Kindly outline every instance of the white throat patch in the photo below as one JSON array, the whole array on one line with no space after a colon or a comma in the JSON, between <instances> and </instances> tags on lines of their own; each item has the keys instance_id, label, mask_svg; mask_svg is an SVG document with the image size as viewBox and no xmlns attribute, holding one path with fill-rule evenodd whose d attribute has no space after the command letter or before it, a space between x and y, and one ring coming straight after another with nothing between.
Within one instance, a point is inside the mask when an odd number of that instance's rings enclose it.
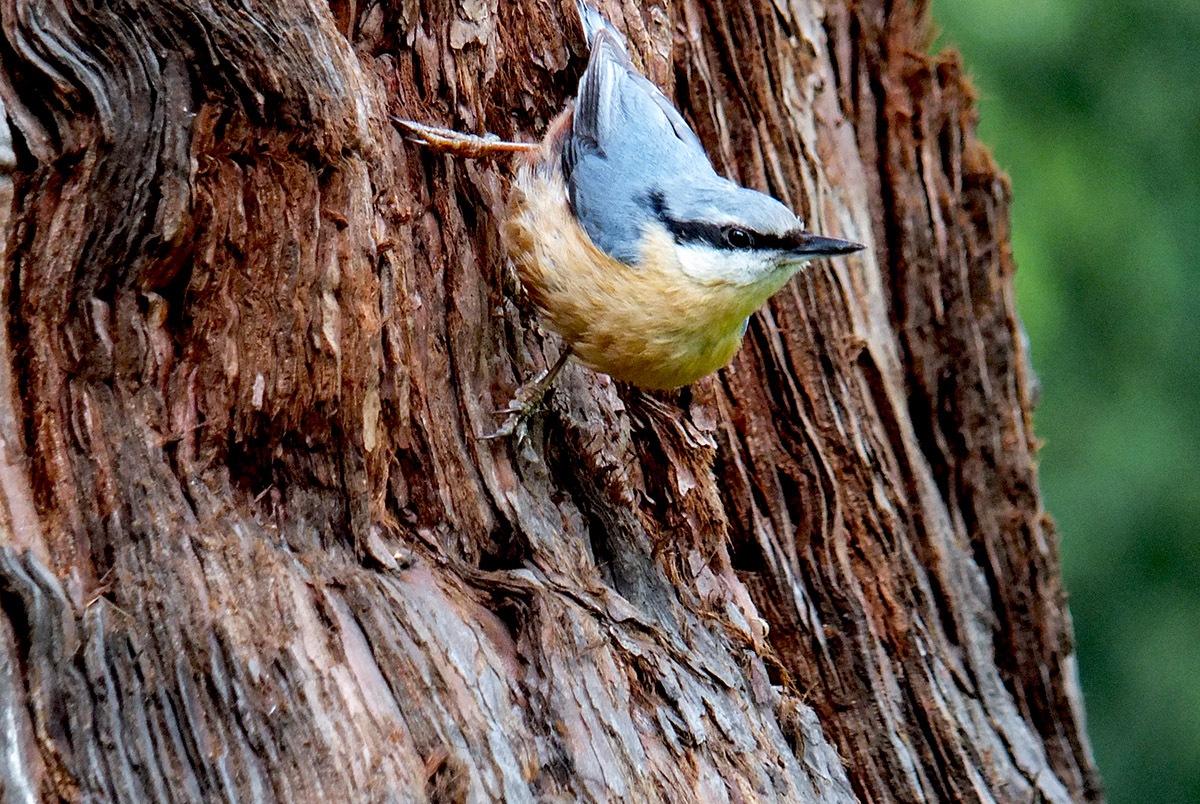
<instances>
[{"instance_id":1,"label":"white throat patch","mask_svg":"<svg viewBox=\"0 0 1200 804\"><path fill-rule=\"evenodd\" d=\"M734 249L718 249L706 243L682 243L675 247L683 273L692 280L704 284L726 283L742 286L755 284L779 270L774 254L770 252L743 251Z\"/></svg>"}]
</instances>

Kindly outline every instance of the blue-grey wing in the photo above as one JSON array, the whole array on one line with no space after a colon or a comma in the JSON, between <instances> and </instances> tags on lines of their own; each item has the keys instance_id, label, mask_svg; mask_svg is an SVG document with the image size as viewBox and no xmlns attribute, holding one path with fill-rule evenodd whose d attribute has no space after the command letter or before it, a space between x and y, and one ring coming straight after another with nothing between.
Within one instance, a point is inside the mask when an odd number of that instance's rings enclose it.
<instances>
[{"instance_id":1,"label":"blue-grey wing","mask_svg":"<svg viewBox=\"0 0 1200 804\"><path fill-rule=\"evenodd\" d=\"M562 157L572 208L595 244L619 260L632 264L638 257L639 244L646 223L654 217L649 198L663 186L685 175L714 174L710 162L695 134L666 96L633 66L620 40L609 27L595 31L589 63L581 80L571 130L564 145Z\"/></svg>"}]
</instances>

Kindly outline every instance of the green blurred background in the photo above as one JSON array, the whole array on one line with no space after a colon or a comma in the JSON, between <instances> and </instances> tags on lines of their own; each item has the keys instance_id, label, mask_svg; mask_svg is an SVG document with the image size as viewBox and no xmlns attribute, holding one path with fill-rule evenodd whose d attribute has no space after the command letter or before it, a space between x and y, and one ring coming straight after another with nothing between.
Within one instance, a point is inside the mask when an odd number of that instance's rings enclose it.
<instances>
[{"instance_id":1,"label":"green blurred background","mask_svg":"<svg viewBox=\"0 0 1200 804\"><path fill-rule=\"evenodd\" d=\"M942 32L934 48L957 47L980 91L981 135L1012 179L1018 298L1044 394L1036 415L1042 487L1047 507L1058 523L1090 733L1110 804L1200 804L1200 478L1200 116L1200 0L933 0L933 15Z\"/></svg>"}]
</instances>

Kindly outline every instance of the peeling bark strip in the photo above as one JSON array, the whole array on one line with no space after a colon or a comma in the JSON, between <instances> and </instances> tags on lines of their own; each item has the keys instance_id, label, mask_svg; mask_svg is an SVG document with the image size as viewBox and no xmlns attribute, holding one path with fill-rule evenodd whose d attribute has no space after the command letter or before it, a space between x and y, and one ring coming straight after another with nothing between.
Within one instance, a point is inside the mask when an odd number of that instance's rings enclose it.
<instances>
[{"instance_id":1,"label":"peeling bark strip","mask_svg":"<svg viewBox=\"0 0 1200 804\"><path fill-rule=\"evenodd\" d=\"M974 136L973 97L953 57L928 58L924 2L601 2L649 76L677 98L721 170L790 204L819 231L871 244L861 257L811 267L751 321L747 344L729 369L679 393L646 394L569 365L527 451L480 439L519 381L557 356L519 292L497 236L511 165L436 157L403 142L388 115L533 141L573 92L585 51L571 3L104 3L0 2L0 221L6 257L0 280L0 798L4 801L260 801L1101 802L1082 721L1054 533L1037 495L1028 377L1012 295L1006 184Z\"/></svg>"}]
</instances>

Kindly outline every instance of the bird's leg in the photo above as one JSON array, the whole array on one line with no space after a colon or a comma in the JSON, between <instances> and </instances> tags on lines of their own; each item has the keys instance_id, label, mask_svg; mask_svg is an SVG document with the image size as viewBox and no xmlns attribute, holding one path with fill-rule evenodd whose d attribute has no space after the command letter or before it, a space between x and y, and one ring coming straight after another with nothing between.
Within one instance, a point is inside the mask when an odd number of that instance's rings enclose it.
<instances>
[{"instance_id":1,"label":"bird's leg","mask_svg":"<svg viewBox=\"0 0 1200 804\"><path fill-rule=\"evenodd\" d=\"M537 411L551 387L572 353L572 347L566 346L554 364L535 379L521 385L515 393L512 401L504 408L496 412L508 414L506 420L495 432L482 437L487 440L515 435L518 443L523 440L529 418Z\"/></svg>"},{"instance_id":2,"label":"bird's leg","mask_svg":"<svg viewBox=\"0 0 1200 804\"><path fill-rule=\"evenodd\" d=\"M434 127L392 116L392 121L405 135L409 140L433 149L465 158L477 158L538 150L541 146L536 143L507 142L493 135L475 135Z\"/></svg>"}]
</instances>

